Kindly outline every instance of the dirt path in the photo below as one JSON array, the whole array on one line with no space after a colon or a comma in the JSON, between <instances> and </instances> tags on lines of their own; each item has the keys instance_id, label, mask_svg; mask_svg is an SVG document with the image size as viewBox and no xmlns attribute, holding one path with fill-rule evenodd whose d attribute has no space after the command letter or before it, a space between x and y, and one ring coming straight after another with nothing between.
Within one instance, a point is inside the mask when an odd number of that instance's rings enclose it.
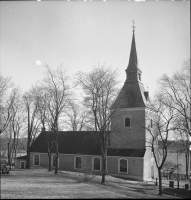
<instances>
[{"instance_id":1,"label":"dirt path","mask_svg":"<svg viewBox=\"0 0 191 200\"><path fill-rule=\"evenodd\" d=\"M49 172L44 169L37 169L33 170L27 170L11 171L9 175L1 175L1 199L18 199L49 198L53 199L56 198L117 198L115 199L122 198L174 198L168 195L161 197L157 196L157 191L154 190L154 186L147 188L143 186L126 185L117 183L108 182L104 185L100 184L100 182L95 180L90 183L85 183L81 182L75 177L72 179L67 177L66 174L62 173L55 175L54 172Z\"/></svg>"}]
</instances>

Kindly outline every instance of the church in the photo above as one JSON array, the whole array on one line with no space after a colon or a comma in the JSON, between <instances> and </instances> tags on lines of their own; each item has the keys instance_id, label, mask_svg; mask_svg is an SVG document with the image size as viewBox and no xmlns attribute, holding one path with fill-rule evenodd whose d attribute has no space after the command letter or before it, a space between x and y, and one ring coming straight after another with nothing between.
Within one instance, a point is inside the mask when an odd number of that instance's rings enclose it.
<instances>
[{"instance_id":1,"label":"church","mask_svg":"<svg viewBox=\"0 0 191 200\"><path fill-rule=\"evenodd\" d=\"M111 126L110 145L107 154L107 164L106 162L107 173L112 176L135 180L150 180L156 178L154 160L152 156L151 148L146 145L149 138L149 134L144 127L146 122L146 117L147 107L149 103L149 96L148 91L145 90L141 79L142 73L138 65L137 55L134 29L132 39L128 66L125 71L126 75L126 79L122 88L114 103L111 108L117 107L111 120ZM94 139L92 134L96 134L96 132L84 131L59 131L59 154L58 169L64 171L85 172L87 171L96 174L101 174L102 168L102 158L99 144ZM44 167L48 168L48 157L45 131L42 131L33 144L30 155L30 161L31 167ZM17 167L21 168L25 166L25 161L21 156L20 160L18 157ZM138 121L142 123L143 127L138 125ZM52 160L52 166L56 165Z\"/></svg>"}]
</instances>

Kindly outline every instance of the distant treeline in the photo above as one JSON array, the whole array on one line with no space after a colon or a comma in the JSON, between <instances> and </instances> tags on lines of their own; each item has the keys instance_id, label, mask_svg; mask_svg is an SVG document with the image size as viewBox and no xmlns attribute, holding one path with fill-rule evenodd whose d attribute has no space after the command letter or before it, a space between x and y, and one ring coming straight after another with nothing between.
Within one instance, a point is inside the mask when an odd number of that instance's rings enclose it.
<instances>
[{"instance_id":1,"label":"distant treeline","mask_svg":"<svg viewBox=\"0 0 191 200\"><path fill-rule=\"evenodd\" d=\"M8 143L8 141L11 145L13 143L13 139L8 138L4 137L1 137L0 139L1 151L7 151ZM17 148L17 149L22 150L20 149L26 150L27 148L26 149L27 143L27 138L18 138L18 141L17 140L16 138L16 142L18 142Z\"/></svg>"},{"instance_id":2,"label":"distant treeline","mask_svg":"<svg viewBox=\"0 0 191 200\"><path fill-rule=\"evenodd\" d=\"M177 152L177 148L178 150L178 152L182 152L182 154L185 150L185 141L181 140L173 141L169 140L168 142L167 140L167 144L169 144L168 148L169 152ZM159 140L158 142L158 146L161 150L162 149L162 145L163 147L162 142L162 141Z\"/></svg>"}]
</instances>

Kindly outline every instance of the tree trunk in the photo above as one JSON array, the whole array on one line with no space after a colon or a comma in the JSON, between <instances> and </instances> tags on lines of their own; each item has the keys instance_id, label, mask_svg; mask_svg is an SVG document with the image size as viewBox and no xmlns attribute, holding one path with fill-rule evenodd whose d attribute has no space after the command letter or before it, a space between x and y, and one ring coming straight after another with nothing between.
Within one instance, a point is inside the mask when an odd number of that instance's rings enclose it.
<instances>
[{"instance_id":1,"label":"tree trunk","mask_svg":"<svg viewBox=\"0 0 191 200\"><path fill-rule=\"evenodd\" d=\"M56 135L56 139L55 146L56 156L55 169L55 174L59 173L58 172L58 160L59 156L58 145L58 140ZM56 134L57 134L57 133L56 132Z\"/></svg>"},{"instance_id":2,"label":"tree trunk","mask_svg":"<svg viewBox=\"0 0 191 200\"><path fill-rule=\"evenodd\" d=\"M16 148L17 150L16 143L16 132L14 130L14 137L13 150L14 164L15 167L16 159Z\"/></svg>"},{"instance_id":3,"label":"tree trunk","mask_svg":"<svg viewBox=\"0 0 191 200\"><path fill-rule=\"evenodd\" d=\"M186 164L186 180L189 180L189 175L188 170L189 172L189 162L188 164L189 156L189 152L185 152Z\"/></svg>"},{"instance_id":4,"label":"tree trunk","mask_svg":"<svg viewBox=\"0 0 191 200\"><path fill-rule=\"evenodd\" d=\"M105 177L107 173L106 165L107 159L107 150L103 150L102 153L102 179L101 183L104 184L105 182Z\"/></svg>"},{"instance_id":5,"label":"tree trunk","mask_svg":"<svg viewBox=\"0 0 191 200\"><path fill-rule=\"evenodd\" d=\"M52 150L52 146L50 146L50 140L49 142L50 137L48 137L48 133L46 131L45 133L47 145L47 147L49 162L49 166L48 171L52 171L51 158ZM44 126L43 125L43 130L45 130Z\"/></svg>"},{"instance_id":6,"label":"tree trunk","mask_svg":"<svg viewBox=\"0 0 191 200\"><path fill-rule=\"evenodd\" d=\"M27 154L26 165L26 169L30 169L30 139L28 136L27 147Z\"/></svg>"},{"instance_id":7,"label":"tree trunk","mask_svg":"<svg viewBox=\"0 0 191 200\"><path fill-rule=\"evenodd\" d=\"M27 146L27 154L26 165L26 169L30 169L30 147L31 139L30 124L30 109L27 110L28 114L28 131Z\"/></svg>"},{"instance_id":8,"label":"tree trunk","mask_svg":"<svg viewBox=\"0 0 191 200\"><path fill-rule=\"evenodd\" d=\"M48 171L52 171L51 158L51 153L48 153L49 163L49 167Z\"/></svg>"},{"instance_id":9,"label":"tree trunk","mask_svg":"<svg viewBox=\"0 0 191 200\"><path fill-rule=\"evenodd\" d=\"M8 141L7 145L8 143L8 149L7 153L8 157L8 163L11 167L11 160L10 156L11 158L10 153L10 143Z\"/></svg>"},{"instance_id":10,"label":"tree trunk","mask_svg":"<svg viewBox=\"0 0 191 200\"><path fill-rule=\"evenodd\" d=\"M14 158L15 156L14 163L14 170L16 166L17 154L17 148L15 146L15 154Z\"/></svg>"},{"instance_id":11,"label":"tree trunk","mask_svg":"<svg viewBox=\"0 0 191 200\"><path fill-rule=\"evenodd\" d=\"M161 171L162 170L158 169L158 173L159 183L159 195L162 195L162 182Z\"/></svg>"}]
</instances>

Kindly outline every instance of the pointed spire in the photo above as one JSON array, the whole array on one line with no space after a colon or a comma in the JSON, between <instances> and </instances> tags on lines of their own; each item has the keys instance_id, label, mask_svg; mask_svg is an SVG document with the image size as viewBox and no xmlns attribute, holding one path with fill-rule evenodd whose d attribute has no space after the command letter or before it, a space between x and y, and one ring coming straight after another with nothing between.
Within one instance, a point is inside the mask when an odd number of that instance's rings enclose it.
<instances>
[{"instance_id":1,"label":"pointed spire","mask_svg":"<svg viewBox=\"0 0 191 200\"><path fill-rule=\"evenodd\" d=\"M131 48L130 54L128 68L127 66L127 71L137 71L138 64L137 59L137 54L136 49L135 38L134 31L133 29L133 34Z\"/></svg>"},{"instance_id":2,"label":"pointed spire","mask_svg":"<svg viewBox=\"0 0 191 200\"><path fill-rule=\"evenodd\" d=\"M125 70L127 75L127 80L125 81L133 81L137 80L141 81L141 73L142 73L140 69L138 67L138 63L136 47L135 38L135 28L134 23L135 23L133 19L133 24L132 29L133 27L133 33L131 47L129 59L129 63L127 69Z\"/></svg>"}]
</instances>

